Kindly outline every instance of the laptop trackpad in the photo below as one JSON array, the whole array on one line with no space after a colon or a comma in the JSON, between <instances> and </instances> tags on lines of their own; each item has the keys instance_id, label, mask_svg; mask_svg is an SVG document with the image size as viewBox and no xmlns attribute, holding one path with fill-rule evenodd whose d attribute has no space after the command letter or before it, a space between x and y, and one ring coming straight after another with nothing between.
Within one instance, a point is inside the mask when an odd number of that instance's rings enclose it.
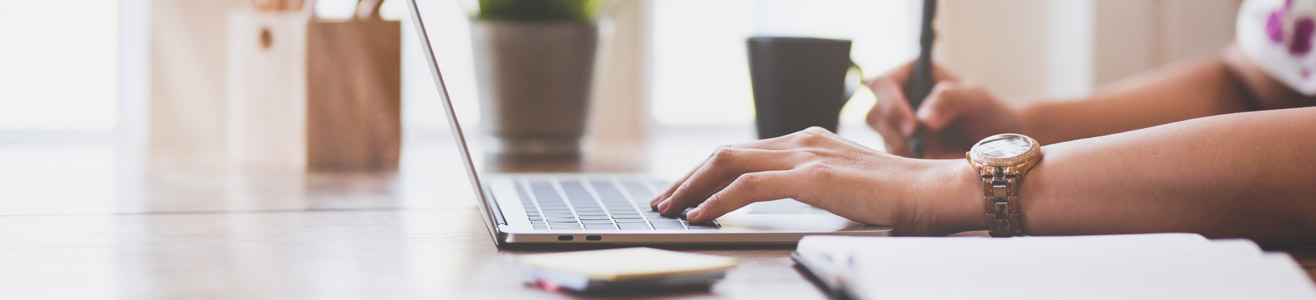
<instances>
[{"instance_id":1,"label":"laptop trackpad","mask_svg":"<svg viewBox=\"0 0 1316 300\"><path fill-rule=\"evenodd\" d=\"M752 203L745 208L750 214L793 214L827 212L822 210L792 199L783 199L779 200Z\"/></svg>"},{"instance_id":2,"label":"laptop trackpad","mask_svg":"<svg viewBox=\"0 0 1316 300\"><path fill-rule=\"evenodd\" d=\"M725 227L755 230L782 231L833 231L856 227L862 227L864 224L857 223L831 213L791 199L778 200L755 203L726 215L717 219L718 223Z\"/></svg>"}]
</instances>

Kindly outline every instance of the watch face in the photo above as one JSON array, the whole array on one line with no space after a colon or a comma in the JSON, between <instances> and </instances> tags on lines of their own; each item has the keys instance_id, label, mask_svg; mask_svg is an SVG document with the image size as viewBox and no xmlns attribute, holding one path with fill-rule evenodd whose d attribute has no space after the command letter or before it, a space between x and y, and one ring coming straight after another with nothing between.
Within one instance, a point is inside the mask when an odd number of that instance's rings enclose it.
<instances>
[{"instance_id":1,"label":"watch face","mask_svg":"<svg viewBox=\"0 0 1316 300\"><path fill-rule=\"evenodd\" d=\"M1031 141L1023 136L1015 134L1003 134L987 138L980 142L976 147L978 153L986 157L1002 159L1015 157L1024 154L1033 146Z\"/></svg>"}]
</instances>

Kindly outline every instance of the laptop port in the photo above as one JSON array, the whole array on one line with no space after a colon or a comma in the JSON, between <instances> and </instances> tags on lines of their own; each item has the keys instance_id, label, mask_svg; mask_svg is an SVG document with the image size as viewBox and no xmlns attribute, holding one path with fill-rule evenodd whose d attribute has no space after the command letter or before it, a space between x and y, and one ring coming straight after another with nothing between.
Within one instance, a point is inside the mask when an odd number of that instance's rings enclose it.
<instances>
[{"instance_id":1,"label":"laptop port","mask_svg":"<svg viewBox=\"0 0 1316 300\"><path fill-rule=\"evenodd\" d=\"M586 236L586 238L587 241L599 241L603 238L601 236L595 235L590 235Z\"/></svg>"},{"instance_id":2,"label":"laptop port","mask_svg":"<svg viewBox=\"0 0 1316 300\"><path fill-rule=\"evenodd\" d=\"M556 238L560 241L569 241L573 240L574 237L570 235L561 235Z\"/></svg>"}]
</instances>

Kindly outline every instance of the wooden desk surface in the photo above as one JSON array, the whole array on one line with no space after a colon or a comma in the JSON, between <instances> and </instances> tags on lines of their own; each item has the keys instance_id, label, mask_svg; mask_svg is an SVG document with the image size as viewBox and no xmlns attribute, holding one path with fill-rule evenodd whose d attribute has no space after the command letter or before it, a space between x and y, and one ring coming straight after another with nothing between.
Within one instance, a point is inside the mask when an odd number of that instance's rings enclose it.
<instances>
[{"instance_id":1,"label":"wooden desk surface","mask_svg":"<svg viewBox=\"0 0 1316 300\"><path fill-rule=\"evenodd\" d=\"M280 299L303 298L327 299L394 298L473 299L572 298L568 295L549 293L522 283L515 258L531 252L495 249L480 219L454 150L443 138L410 140L404 148L403 167L393 172L318 174L273 170L238 170L228 167L151 164L121 147L105 143L46 143L0 144L0 299ZM646 296L641 298L768 298L815 299L827 297L792 267L787 250L704 249L686 251L738 257L742 263L710 290ZM749 140L749 134L732 131L713 138L690 137L683 133L659 134L651 144L668 144L680 139L682 147L672 151L639 151L652 159L640 165L625 156L596 156L575 168L593 171L649 170L668 176L678 175L731 136ZM1291 251L1316 278L1316 252ZM634 144L599 146L632 152ZM560 166L530 166L552 170Z\"/></svg>"}]
</instances>

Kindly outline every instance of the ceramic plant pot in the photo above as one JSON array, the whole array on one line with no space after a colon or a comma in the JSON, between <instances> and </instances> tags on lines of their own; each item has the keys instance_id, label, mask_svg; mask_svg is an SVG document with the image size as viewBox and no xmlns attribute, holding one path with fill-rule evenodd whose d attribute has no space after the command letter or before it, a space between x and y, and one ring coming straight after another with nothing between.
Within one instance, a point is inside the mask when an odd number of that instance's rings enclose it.
<instances>
[{"instance_id":1,"label":"ceramic plant pot","mask_svg":"<svg viewBox=\"0 0 1316 300\"><path fill-rule=\"evenodd\" d=\"M479 91L483 129L494 138L495 143L486 146L487 151L502 158L580 157L582 137L585 133L598 34L597 26L591 23L569 22L529 22L472 20L471 32Z\"/></svg>"}]
</instances>

